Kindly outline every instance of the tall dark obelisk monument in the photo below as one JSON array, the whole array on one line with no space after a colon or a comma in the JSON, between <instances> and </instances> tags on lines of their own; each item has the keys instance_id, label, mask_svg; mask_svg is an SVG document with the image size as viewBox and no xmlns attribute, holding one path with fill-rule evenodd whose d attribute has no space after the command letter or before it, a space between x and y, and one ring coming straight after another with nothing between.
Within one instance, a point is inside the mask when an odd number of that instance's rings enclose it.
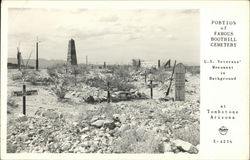
<instances>
[{"instance_id":1,"label":"tall dark obelisk monument","mask_svg":"<svg viewBox=\"0 0 250 160\"><path fill-rule=\"evenodd\" d=\"M69 39L68 47L68 51L67 60L68 64L73 65L77 65L77 59L76 55L75 42L72 38L70 41Z\"/></svg>"}]
</instances>

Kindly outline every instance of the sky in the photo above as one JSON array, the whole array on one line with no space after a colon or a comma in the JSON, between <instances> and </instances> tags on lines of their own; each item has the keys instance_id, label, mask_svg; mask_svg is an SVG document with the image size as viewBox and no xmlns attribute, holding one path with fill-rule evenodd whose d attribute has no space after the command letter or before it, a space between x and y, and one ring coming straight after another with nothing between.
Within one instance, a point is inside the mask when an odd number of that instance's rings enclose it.
<instances>
[{"instance_id":1,"label":"sky","mask_svg":"<svg viewBox=\"0 0 250 160\"><path fill-rule=\"evenodd\" d=\"M85 57L88 56L88 62L97 64L105 62L115 64L126 64L131 63L132 59L141 59L147 61L167 60L170 59L185 63L194 64L199 64L199 51L200 45L199 39L200 35L199 28L199 10L180 10L158 9L94 9L82 8L78 9L34 8L11 8L8 13L8 58L16 58L17 50L18 45L24 59L28 58L31 54L31 59L35 59L36 52L35 45L38 36L39 44L39 58L65 60L67 60L68 42L72 37L75 41L76 49L78 63L85 63Z\"/></svg>"}]
</instances>

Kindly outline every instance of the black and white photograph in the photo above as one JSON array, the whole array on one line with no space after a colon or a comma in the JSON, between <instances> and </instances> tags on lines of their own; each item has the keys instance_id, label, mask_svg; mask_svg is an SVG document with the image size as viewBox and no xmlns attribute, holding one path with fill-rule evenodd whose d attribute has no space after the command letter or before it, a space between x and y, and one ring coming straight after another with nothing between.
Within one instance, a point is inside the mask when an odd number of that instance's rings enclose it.
<instances>
[{"instance_id":1,"label":"black and white photograph","mask_svg":"<svg viewBox=\"0 0 250 160\"><path fill-rule=\"evenodd\" d=\"M125 153L170 154L199 154L200 145L200 9L173 9L103 8L85 8L8 8L7 83L7 153L84 153L121 154Z\"/></svg>"}]
</instances>

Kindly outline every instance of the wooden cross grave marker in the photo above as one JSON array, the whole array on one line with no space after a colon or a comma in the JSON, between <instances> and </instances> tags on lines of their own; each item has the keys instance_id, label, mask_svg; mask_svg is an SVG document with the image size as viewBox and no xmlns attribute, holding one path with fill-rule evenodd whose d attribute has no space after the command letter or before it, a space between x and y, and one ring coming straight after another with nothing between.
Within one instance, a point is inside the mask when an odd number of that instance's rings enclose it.
<instances>
[{"instance_id":1,"label":"wooden cross grave marker","mask_svg":"<svg viewBox=\"0 0 250 160\"><path fill-rule=\"evenodd\" d=\"M180 63L176 65L175 72L175 100L178 101L185 101L185 71L186 73L185 66L181 63Z\"/></svg>"},{"instance_id":2,"label":"wooden cross grave marker","mask_svg":"<svg viewBox=\"0 0 250 160\"><path fill-rule=\"evenodd\" d=\"M13 96L23 96L23 114L26 115L26 96L34 95L38 95L38 91L36 90L27 90L26 92L26 85L23 85L23 91L15 91L13 92Z\"/></svg>"},{"instance_id":3,"label":"wooden cross grave marker","mask_svg":"<svg viewBox=\"0 0 250 160\"><path fill-rule=\"evenodd\" d=\"M148 81L150 81L150 83L151 84L147 85L150 89L150 96L152 100L153 98L153 88L157 86L159 84L153 84L153 80L152 79Z\"/></svg>"}]
</instances>

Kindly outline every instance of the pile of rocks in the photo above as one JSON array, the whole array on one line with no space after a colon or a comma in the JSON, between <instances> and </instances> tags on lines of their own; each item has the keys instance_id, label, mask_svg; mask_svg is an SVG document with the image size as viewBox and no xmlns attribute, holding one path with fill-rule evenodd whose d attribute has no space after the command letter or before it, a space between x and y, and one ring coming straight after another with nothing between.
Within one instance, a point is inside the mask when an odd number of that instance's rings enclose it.
<instances>
[{"instance_id":1,"label":"pile of rocks","mask_svg":"<svg viewBox=\"0 0 250 160\"><path fill-rule=\"evenodd\" d=\"M198 154L199 152L199 145L195 146L192 144L179 139L174 140L170 140L167 138L163 138L163 143L161 145L161 152L164 153L172 152L176 153L183 152L187 152L191 154Z\"/></svg>"},{"instance_id":2,"label":"pile of rocks","mask_svg":"<svg viewBox=\"0 0 250 160\"><path fill-rule=\"evenodd\" d=\"M139 99L148 99L148 98L145 93L142 93L136 90L132 90L130 91L119 91L112 93L111 97L111 101L116 102L123 101Z\"/></svg>"},{"instance_id":3,"label":"pile of rocks","mask_svg":"<svg viewBox=\"0 0 250 160\"><path fill-rule=\"evenodd\" d=\"M70 99L76 102L80 102L84 101L87 103L94 104L96 103L107 102L107 91L106 91L92 87L86 87L86 89L83 89L87 92L79 91L72 91L68 92L65 96L66 99ZM114 102L126 101L131 100L148 99L148 96L144 93L140 92L137 90L133 90L129 91L112 91L111 94L111 101Z\"/></svg>"},{"instance_id":4,"label":"pile of rocks","mask_svg":"<svg viewBox=\"0 0 250 160\"><path fill-rule=\"evenodd\" d=\"M104 106L106 105L110 108L93 110L93 114L88 114L90 117L81 116L81 119L74 121L66 121L63 115L55 109L51 109L39 108L34 116L29 117L21 115L10 125L8 125L8 135L7 140L9 149L8 152L38 152L61 153L138 153L132 149L140 146L149 147L143 145L155 146L159 146L157 153L165 153L169 152L176 153L182 152L196 154L199 152L199 147L187 142L173 136L175 129L183 128L188 124L192 122L185 122L192 117L186 113L187 119L180 119L183 115L178 116L172 109L173 105L158 111L154 109L156 107L160 109L159 103L152 101L144 101L137 105L131 105L132 102L122 102L107 104L103 103L99 105ZM186 107L180 107L180 110L175 112L183 112L187 113ZM119 149L123 146L128 146L133 150ZM161 141L154 140L154 137L161 137ZM151 150L143 151L151 154ZM163 102L167 104L171 104L174 102ZM154 143L151 145L151 137ZM166 114L166 116L162 116L161 114ZM147 137L144 135L150 135Z\"/></svg>"}]
</instances>

